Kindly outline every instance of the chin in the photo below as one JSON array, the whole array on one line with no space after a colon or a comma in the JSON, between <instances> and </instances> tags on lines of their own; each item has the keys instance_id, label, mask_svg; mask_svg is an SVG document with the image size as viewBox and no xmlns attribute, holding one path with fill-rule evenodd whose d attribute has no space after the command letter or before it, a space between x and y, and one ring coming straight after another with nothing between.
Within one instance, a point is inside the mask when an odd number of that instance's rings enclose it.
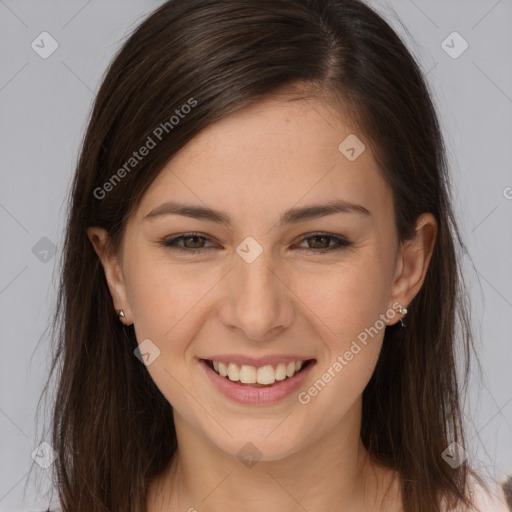
<instances>
[{"instance_id":1,"label":"chin","mask_svg":"<svg viewBox=\"0 0 512 512\"><path fill-rule=\"evenodd\" d=\"M220 438L210 438L210 442L219 450L223 452L228 456L236 458L250 466L250 461L274 461L281 460L297 452L305 443L305 439L300 438L289 431L289 426L279 425L280 420L265 421L264 425L247 428L245 424L237 428L227 426L227 430L231 433L233 437L229 436L225 431ZM272 425L269 429L268 425Z\"/></svg>"}]
</instances>

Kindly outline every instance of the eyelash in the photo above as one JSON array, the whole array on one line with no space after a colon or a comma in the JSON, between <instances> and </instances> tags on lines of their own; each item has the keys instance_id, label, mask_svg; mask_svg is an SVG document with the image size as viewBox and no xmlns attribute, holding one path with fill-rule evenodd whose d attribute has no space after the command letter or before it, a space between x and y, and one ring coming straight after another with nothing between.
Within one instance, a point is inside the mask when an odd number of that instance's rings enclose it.
<instances>
[{"instance_id":1,"label":"eyelash","mask_svg":"<svg viewBox=\"0 0 512 512\"><path fill-rule=\"evenodd\" d=\"M345 238L322 232L316 232L302 238L299 242L300 243L310 238L321 237L326 237L335 241L336 241L337 245L326 249L300 248L312 251L316 253L324 254L329 252L336 251L346 248L354 244ZM161 242L164 247L180 252L184 252L193 254L200 253L210 248L207 247L191 249L183 247L177 246L176 243L179 240L183 240L189 238L202 238L208 241L209 239L199 233L192 232L168 239Z\"/></svg>"}]
</instances>

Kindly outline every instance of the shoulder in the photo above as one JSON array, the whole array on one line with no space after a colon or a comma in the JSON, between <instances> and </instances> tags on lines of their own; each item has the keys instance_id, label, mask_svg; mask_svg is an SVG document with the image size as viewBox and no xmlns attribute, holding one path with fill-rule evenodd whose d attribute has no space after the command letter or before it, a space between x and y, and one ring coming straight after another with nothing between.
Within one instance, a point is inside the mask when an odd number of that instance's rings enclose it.
<instances>
[{"instance_id":1,"label":"shoulder","mask_svg":"<svg viewBox=\"0 0 512 512\"><path fill-rule=\"evenodd\" d=\"M485 489L482 485L478 483L474 477L471 477L469 481L469 493L475 507L474 511L481 512L509 512L512 510L507 502L507 500L502 484L494 480L485 482L488 489ZM457 509L453 512L463 512L463 508Z\"/></svg>"},{"instance_id":2,"label":"shoulder","mask_svg":"<svg viewBox=\"0 0 512 512\"><path fill-rule=\"evenodd\" d=\"M499 485L495 485L489 493L477 486L474 491L474 497L475 505L478 511L479 512L510 512L510 508L507 504L503 490Z\"/></svg>"}]
</instances>

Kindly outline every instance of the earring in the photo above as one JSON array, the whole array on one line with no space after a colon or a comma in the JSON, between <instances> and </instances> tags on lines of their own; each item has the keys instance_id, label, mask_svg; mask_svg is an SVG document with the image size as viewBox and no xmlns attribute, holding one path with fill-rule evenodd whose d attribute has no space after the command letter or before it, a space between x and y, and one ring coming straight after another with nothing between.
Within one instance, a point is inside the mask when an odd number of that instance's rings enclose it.
<instances>
[{"instance_id":1,"label":"earring","mask_svg":"<svg viewBox=\"0 0 512 512\"><path fill-rule=\"evenodd\" d=\"M118 319L120 320L125 317L123 310L121 309L122 310L118 310Z\"/></svg>"},{"instance_id":2,"label":"earring","mask_svg":"<svg viewBox=\"0 0 512 512\"><path fill-rule=\"evenodd\" d=\"M407 309L405 308L401 308L399 311L399 313L405 316L407 313ZM400 320L401 327L404 328L405 326L405 325L402 318Z\"/></svg>"}]
</instances>

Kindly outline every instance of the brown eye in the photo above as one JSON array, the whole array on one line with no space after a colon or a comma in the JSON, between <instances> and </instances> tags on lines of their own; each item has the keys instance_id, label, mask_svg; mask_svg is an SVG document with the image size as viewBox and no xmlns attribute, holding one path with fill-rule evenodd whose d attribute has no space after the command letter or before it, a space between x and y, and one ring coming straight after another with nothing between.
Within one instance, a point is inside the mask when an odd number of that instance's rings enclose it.
<instances>
[{"instance_id":1,"label":"brown eye","mask_svg":"<svg viewBox=\"0 0 512 512\"><path fill-rule=\"evenodd\" d=\"M204 245L208 238L196 233L189 233L182 235L170 239L164 240L162 243L164 246L181 252L187 252L191 253L200 252L209 248ZM183 242L183 245L178 245L179 242Z\"/></svg>"},{"instance_id":2,"label":"brown eye","mask_svg":"<svg viewBox=\"0 0 512 512\"><path fill-rule=\"evenodd\" d=\"M202 244L201 240L204 240L204 237L193 236L189 236L187 237L183 237L184 244L187 246L187 242L191 242L192 247L188 246L188 248L192 248L193 249L198 248L202 248Z\"/></svg>"},{"instance_id":3,"label":"brown eye","mask_svg":"<svg viewBox=\"0 0 512 512\"><path fill-rule=\"evenodd\" d=\"M323 253L341 249L351 245L353 243L344 238L326 233L316 233L303 238L302 242L306 241L308 243L308 247L304 247L314 252ZM332 241L334 241L334 245L330 245Z\"/></svg>"},{"instance_id":4,"label":"brown eye","mask_svg":"<svg viewBox=\"0 0 512 512\"><path fill-rule=\"evenodd\" d=\"M300 243L307 242L309 247L299 247L304 249L320 254L342 249L352 245L352 243L345 238L327 233L314 233L302 239ZM212 247L204 244L209 241L208 237L203 236L198 233L189 233L181 235L162 241L162 244L166 247L180 252L191 253L202 252Z\"/></svg>"}]
</instances>

